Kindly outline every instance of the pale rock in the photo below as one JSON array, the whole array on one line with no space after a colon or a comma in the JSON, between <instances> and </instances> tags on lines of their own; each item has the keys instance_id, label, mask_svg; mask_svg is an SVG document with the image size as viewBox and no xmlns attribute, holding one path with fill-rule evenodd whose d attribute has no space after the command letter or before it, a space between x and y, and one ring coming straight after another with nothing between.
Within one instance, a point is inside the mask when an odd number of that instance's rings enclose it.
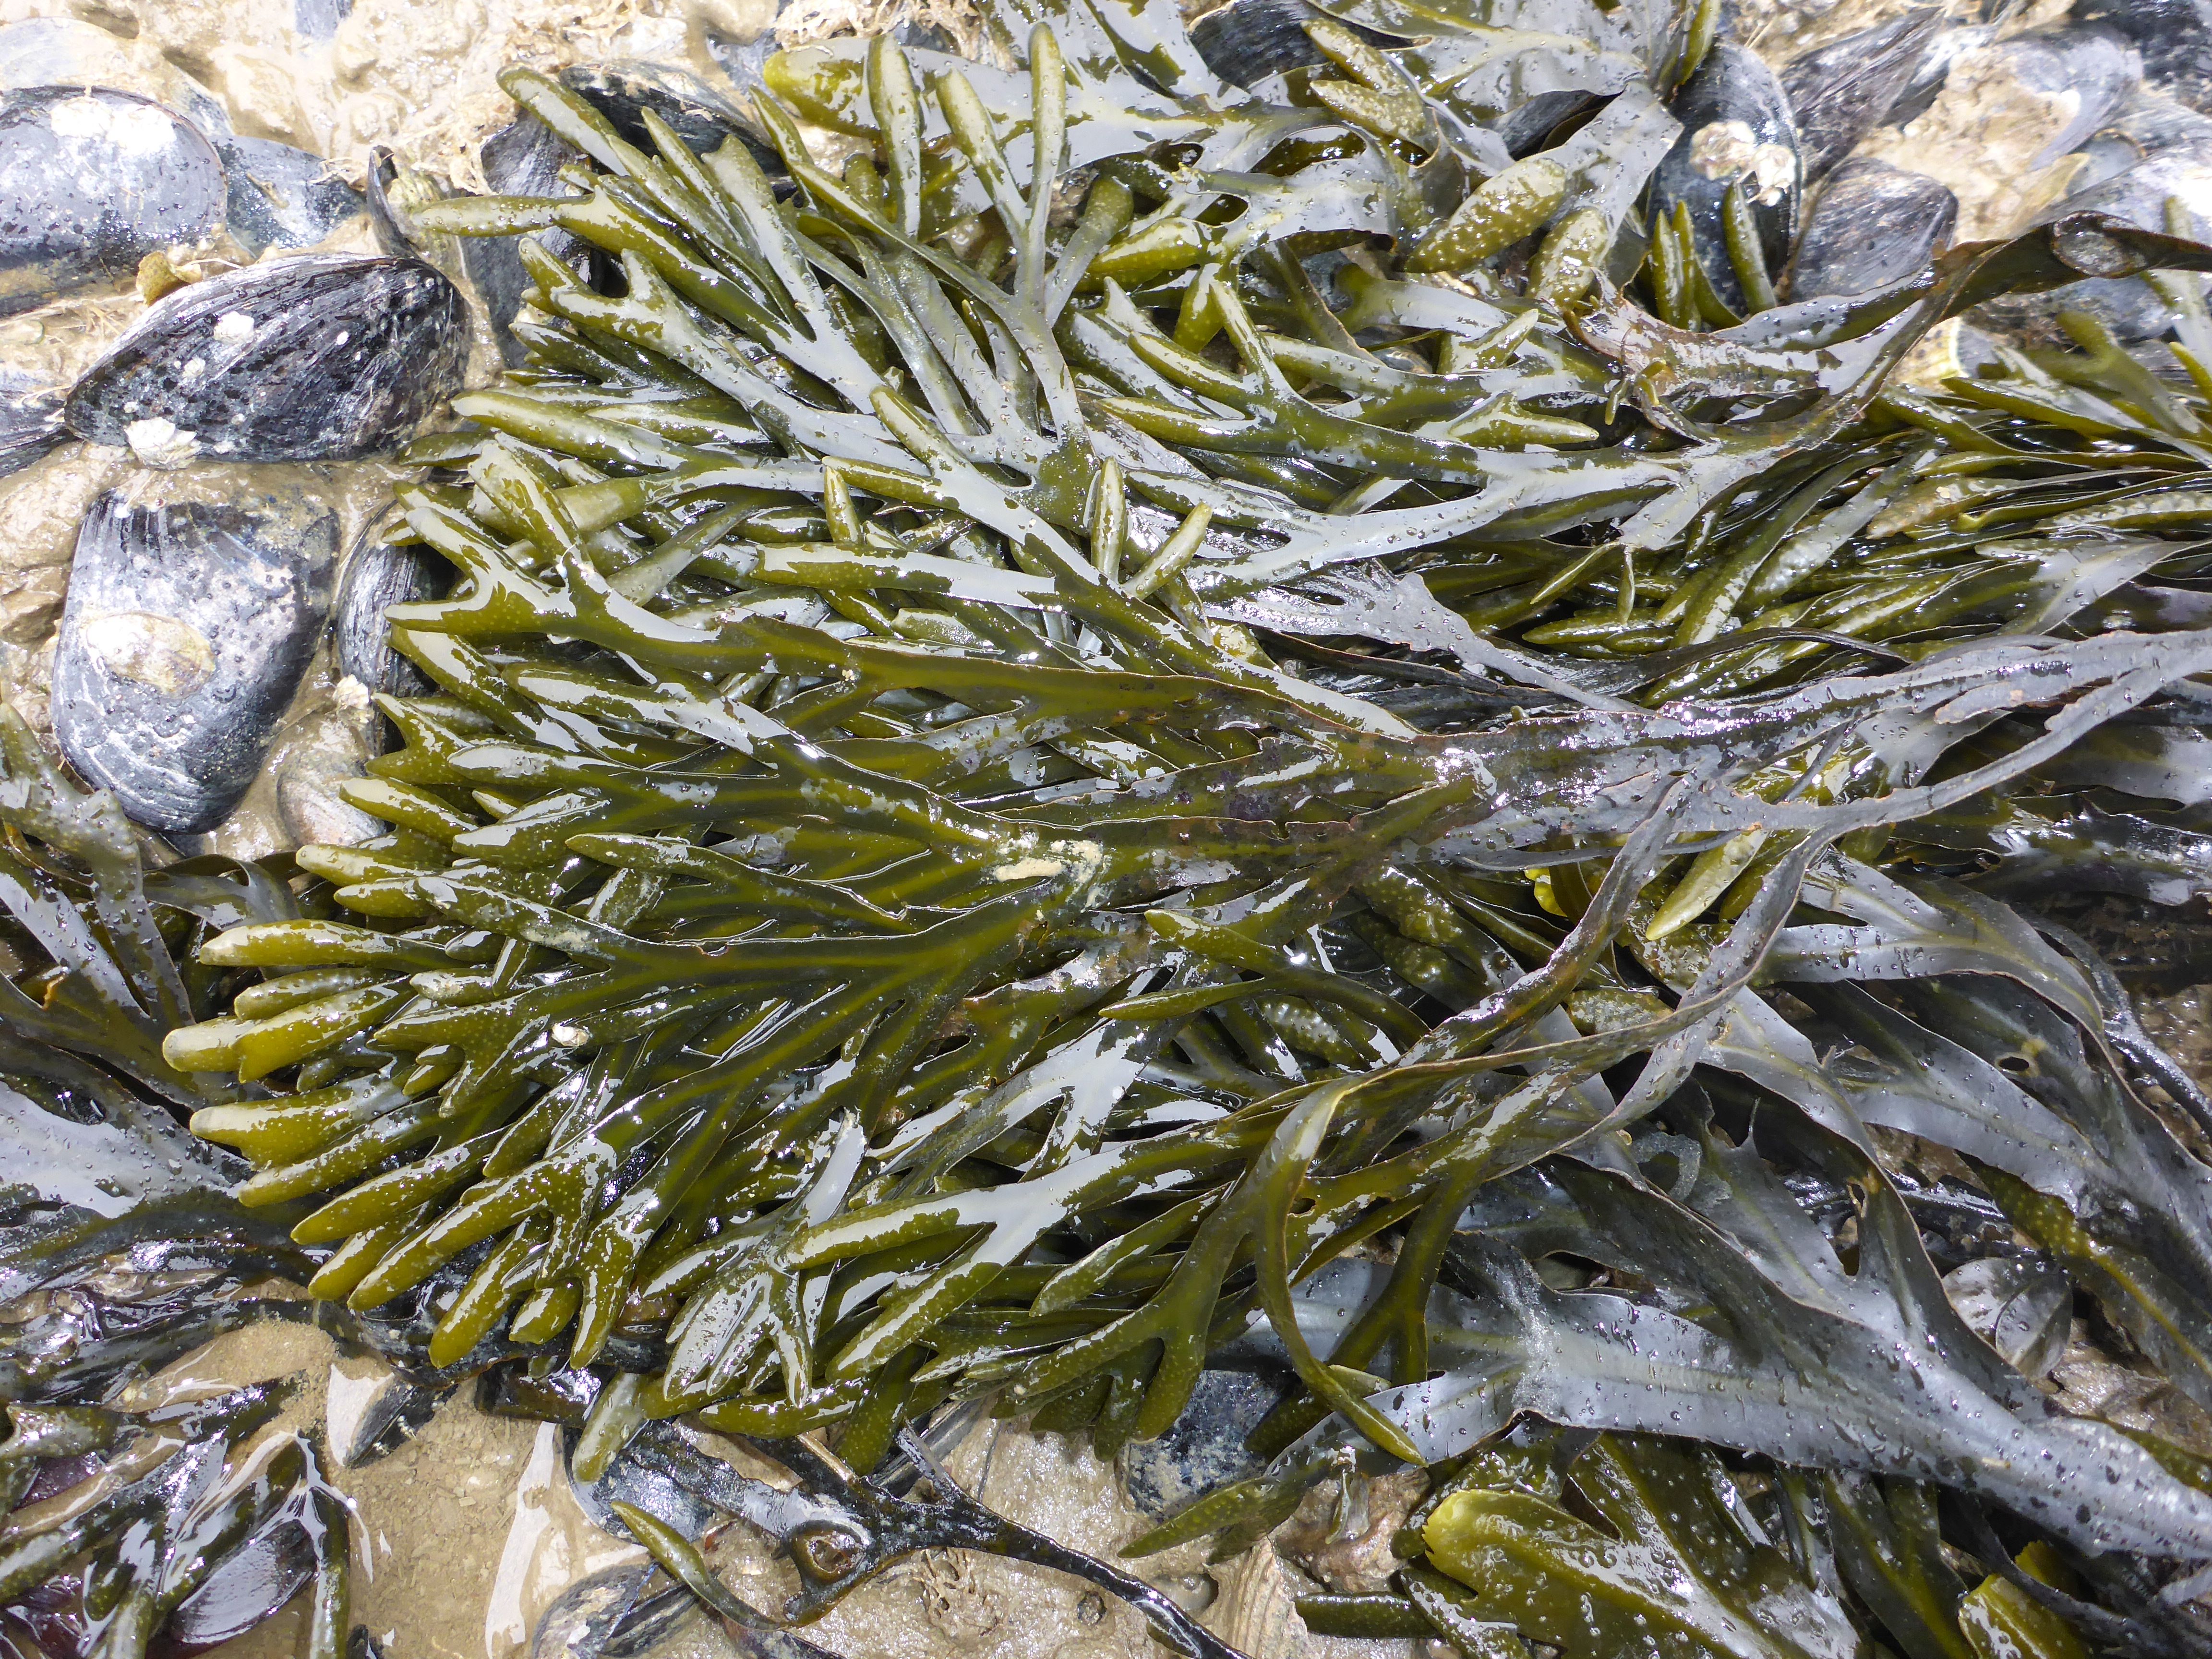
<instances>
[{"instance_id":1,"label":"pale rock","mask_svg":"<svg viewBox=\"0 0 2212 1659\"><path fill-rule=\"evenodd\" d=\"M224 46L213 52L210 61L234 129L241 136L276 141L303 149L316 149L319 137L303 98L303 88L288 54L265 48Z\"/></svg>"}]
</instances>

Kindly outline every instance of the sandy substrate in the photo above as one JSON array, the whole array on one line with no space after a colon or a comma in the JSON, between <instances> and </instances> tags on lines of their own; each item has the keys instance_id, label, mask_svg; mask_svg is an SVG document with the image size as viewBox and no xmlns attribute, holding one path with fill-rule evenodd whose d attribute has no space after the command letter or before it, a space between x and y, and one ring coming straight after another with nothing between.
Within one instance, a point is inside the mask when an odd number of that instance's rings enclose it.
<instances>
[{"instance_id":1,"label":"sandy substrate","mask_svg":"<svg viewBox=\"0 0 2212 1659\"><path fill-rule=\"evenodd\" d=\"M498 1418L460 1404L440 1412L413 1437L387 1456L334 1475L355 1509L354 1618L385 1643L392 1659L498 1659L523 1651L541 1613L575 1578L641 1559L641 1551L590 1526L570 1492L559 1455L558 1431L550 1425ZM162 1374L161 1383L234 1386L246 1382L296 1376L301 1389L267 1435L330 1428L335 1443L350 1399L370 1391L389 1370L380 1360L342 1358L327 1335L307 1327L261 1324L222 1337ZM255 1630L216 1650L229 1659L285 1659L300 1650L304 1597Z\"/></svg>"},{"instance_id":2,"label":"sandy substrate","mask_svg":"<svg viewBox=\"0 0 2212 1659\"><path fill-rule=\"evenodd\" d=\"M642 1550L593 1526L571 1490L557 1427L487 1415L459 1396L393 1453L333 1474L355 1510L355 1618L379 1638L392 1659L516 1659L561 1593L580 1580L645 1560ZM932 1552L895 1566L807 1629L808 1638L842 1659L1153 1659L1158 1652L1140 1615L1070 1577L987 1556ZM985 1421L948 1459L948 1473L999 1513L1108 1560L1151 1524L1124 1498L1117 1472L1075 1440ZM283 1376L299 1378L298 1391L263 1438L322 1430L326 1443L343 1443L347 1421L389 1372L380 1360L343 1358L326 1334L309 1328L264 1323L221 1337L133 1390L134 1406ZM1290 1603L1316 1585L1271 1550L1211 1569L1194 1544L1146 1559L1142 1573L1255 1659L1419 1659L1410 1642L1324 1640L1307 1634ZM714 1540L710 1559L734 1590L757 1607L777 1608L798 1588L794 1571L764 1537L736 1522ZM225 1659L286 1659L299 1650L304 1596L251 1632L213 1651ZM696 1614L653 1648L653 1659L738 1659L741 1651L711 1619ZM1404 1510L1379 1490L1366 1534L1336 1546L1373 1555ZM698 1444L753 1476L786 1482L780 1471L726 1440L702 1436ZM1324 1504L1304 1524L1325 1553L1329 1521ZM559 1647L538 1648L533 1659L556 1659Z\"/></svg>"}]
</instances>

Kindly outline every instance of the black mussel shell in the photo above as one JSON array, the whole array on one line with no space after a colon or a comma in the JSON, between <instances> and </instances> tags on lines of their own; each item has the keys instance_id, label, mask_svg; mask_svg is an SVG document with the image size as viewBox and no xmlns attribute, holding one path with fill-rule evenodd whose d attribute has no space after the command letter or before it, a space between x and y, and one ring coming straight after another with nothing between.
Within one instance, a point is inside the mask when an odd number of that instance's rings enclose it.
<instances>
[{"instance_id":1,"label":"black mussel shell","mask_svg":"<svg viewBox=\"0 0 2212 1659\"><path fill-rule=\"evenodd\" d=\"M1908 13L1798 56L1783 70L1782 78L1797 126L1807 183L1815 182L1846 156L1869 130L1881 124L1920 64L1940 24L1940 14L1932 9Z\"/></svg>"},{"instance_id":2,"label":"black mussel shell","mask_svg":"<svg viewBox=\"0 0 2212 1659\"><path fill-rule=\"evenodd\" d=\"M1250 1371L1211 1369L1201 1372L1190 1400L1174 1424L1156 1440L1127 1442L1119 1455L1123 1486L1132 1503L1148 1516L1163 1517L1177 1513L1200 1498L1258 1472L1265 1462L1247 1450L1244 1440L1284 1396L1284 1386L1269 1377Z\"/></svg>"},{"instance_id":3,"label":"black mussel shell","mask_svg":"<svg viewBox=\"0 0 2212 1659\"><path fill-rule=\"evenodd\" d=\"M208 458L249 461L357 459L396 447L461 386L470 332L465 301L447 277L418 259L317 253L239 270L180 289L157 303L78 383L66 405L70 430L96 443L125 444L137 422L166 421Z\"/></svg>"},{"instance_id":4,"label":"black mussel shell","mask_svg":"<svg viewBox=\"0 0 2212 1659\"><path fill-rule=\"evenodd\" d=\"M419 251L409 228L403 222L404 213L395 208L389 193L398 175L398 163L388 150L378 146L370 150L365 178L365 203L376 244L385 253L395 257L410 257Z\"/></svg>"},{"instance_id":5,"label":"black mussel shell","mask_svg":"<svg viewBox=\"0 0 2212 1659\"><path fill-rule=\"evenodd\" d=\"M2145 78L2185 103L2201 110L2212 110L2212 0L2079 0L2070 15L2075 22L2102 24L2114 30L2140 52Z\"/></svg>"},{"instance_id":6,"label":"black mussel shell","mask_svg":"<svg viewBox=\"0 0 2212 1659\"><path fill-rule=\"evenodd\" d=\"M416 665L391 648L386 610L391 605L441 597L451 579L451 568L420 544L396 545L379 541L364 544L347 561L333 613L332 629L340 672L358 680L368 690L405 696L427 696L434 687Z\"/></svg>"},{"instance_id":7,"label":"black mussel shell","mask_svg":"<svg viewBox=\"0 0 2212 1659\"><path fill-rule=\"evenodd\" d=\"M916 20L909 16L898 24L894 33L901 46L911 51L927 51L956 56L962 55L959 42L950 32L937 24ZM773 42L774 30L765 31L763 38Z\"/></svg>"},{"instance_id":8,"label":"black mussel shell","mask_svg":"<svg viewBox=\"0 0 2212 1659\"><path fill-rule=\"evenodd\" d=\"M526 111L512 123L489 136L480 147L479 159L484 178L494 191L502 194L538 197L575 195L558 177L562 167L584 160L582 153Z\"/></svg>"},{"instance_id":9,"label":"black mussel shell","mask_svg":"<svg viewBox=\"0 0 2212 1659\"><path fill-rule=\"evenodd\" d=\"M75 1574L59 1574L23 1592L14 1602L0 1609L0 1649L15 1659L72 1659L89 1650L95 1642L82 1603L81 1582Z\"/></svg>"},{"instance_id":10,"label":"black mussel shell","mask_svg":"<svg viewBox=\"0 0 2212 1659\"><path fill-rule=\"evenodd\" d=\"M595 1525L619 1537L629 1537L629 1529L610 1506L616 1501L624 1502L658 1518L687 1537L696 1539L714 1523L722 1509L735 1508L742 1500L735 1495L736 1477L727 1467L707 1459L684 1442L672 1424L650 1423L620 1451L597 1481L586 1483L571 1477L571 1488L580 1507ZM718 1494L728 1501L719 1505L714 1499Z\"/></svg>"},{"instance_id":11,"label":"black mussel shell","mask_svg":"<svg viewBox=\"0 0 2212 1659\"><path fill-rule=\"evenodd\" d=\"M222 135L214 140L228 176L228 216L229 232L249 257L258 258L264 250L306 247L319 243L366 210L365 198L337 176L331 163L309 152L270 140Z\"/></svg>"},{"instance_id":12,"label":"black mussel shell","mask_svg":"<svg viewBox=\"0 0 2212 1659\"><path fill-rule=\"evenodd\" d=\"M2168 200L2178 200L2190 214L2191 234L2200 240L2212 233L2212 143L2178 143L2069 197L2056 211L2105 213L2149 229L2166 230ZM1994 320L2014 326L2054 318L2065 310L2079 310L2096 318L2124 343L2154 339L2165 334L2174 320L2170 308L2142 276L2086 279L2042 293L2008 297L1984 307Z\"/></svg>"},{"instance_id":13,"label":"black mussel shell","mask_svg":"<svg viewBox=\"0 0 2212 1659\"><path fill-rule=\"evenodd\" d=\"M1231 0L1230 3L1205 13L1188 26L1192 44L1210 70L1231 84L1251 88L1269 76L1303 68L1319 68L1328 61L1312 41L1304 26L1316 21L1333 21L1362 38L1379 45L1401 44L1397 38L1330 15L1304 0Z\"/></svg>"},{"instance_id":14,"label":"black mussel shell","mask_svg":"<svg viewBox=\"0 0 2212 1659\"><path fill-rule=\"evenodd\" d=\"M560 84L582 97L605 117L624 139L652 154L654 146L642 116L648 109L695 152L708 153L733 136L742 140L767 168L781 171L781 157L734 105L696 75L672 66L633 60L621 60L601 64L574 64L559 71Z\"/></svg>"},{"instance_id":15,"label":"black mussel shell","mask_svg":"<svg viewBox=\"0 0 2212 1659\"><path fill-rule=\"evenodd\" d=\"M2066 349L2070 343L2059 324L2060 313L2071 311L2093 319L2127 348L2138 349L2165 336L2176 321L2171 309L2139 278L2123 279L2087 279L2033 296L2017 296L1984 305L1971 314L1995 342L2015 347L2024 343L2049 349ZM2172 368L2172 360L2161 349L2150 353L2154 372ZM2051 872L2039 870L2034 876L2039 892L2050 888ZM2125 872L2115 865L2113 873L2124 877Z\"/></svg>"},{"instance_id":16,"label":"black mussel shell","mask_svg":"<svg viewBox=\"0 0 2212 1659\"><path fill-rule=\"evenodd\" d=\"M197 1590L176 1607L165 1632L168 1642L185 1650L198 1651L241 1636L280 1608L304 1586L315 1568L313 1548L302 1526L287 1515L251 1538L217 1565Z\"/></svg>"},{"instance_id":17,"label":"black mussel shell","mask_svg":"<svg viewBox=\"0 0 2212 1659\"><path fill-rule=\"evenodd\" d=\"M743 40L723 33L709 22L702 31L708 58L731 86L747 94L765 85L767 63L784 48L774 17L757 33ZM964 56L959 40L942 27L907 15L890 30L893 38L910 52L924 52L954 57ZM763 155L760 146L755 145L755 153L772 176L783 172L781 157ZM927 76L926 65L917 64L916 74Z\"/></svg>"},{"instance_id":18,"label":"black mussel shell","mask_svg":"<svg viewBox=\"0 0 2212 1659\"><path fill-rule=\"evenodd\" d=\"M0 316L21 312L87 286L128 280L147 252L173 246L202 244L224 228L227 189L222 161L210 142L184 118L149 99L111 88L76 87L37 87L0 94Z\"/></svg>"},{"instance_id":19,"label":"black mussel shell","mask_svg":"<svg viewBox=\"0 0 2212 1659\"><path fill-rule=\"evenodd\" d=\"M498 194L527 197L567 197L578 194L558 178L562 166L585 159L580 153L532 114L526 113L485 139L478 153L485 182ZM526 348L512 336L511 326L532 283L524 267L515 237L467 238L461 249L467 272L489 317L508 367L519 366L527 356ZM540 243L552 254L592 278L596 250L570 232L556 228L536 232Z\"/></svg>"},{"instance_id":20,"label":"black mussel shell","mask_svg":"<svg viewBox=\"0 0 2212 1659\"><path fill-rule=\"evenodd\" d=\"M2081 158L2080 167L2070 182L2075 192L2092 188L2128 171L2144 159L2144 152L2126 138L2108 131L2093 137L2075 153Z\"/></svg>"},{"instance_id":21,"label":"black mussel shell","mask_svg":"<svg viewBox=\"0 0 2212 1659\"><path fill-rule=\"evenodd\" d=\"M40 385L34 377L0 366L0 477L31 465L69 436L62 418L63 391Z\"/></svg>"},{"instance_id":22,"label":"black mussel shell","mask_svg":"<svg viewBox=\"0 0 2212 1659\"><path fill-rule=\"evenodd\" d=\"M705 46L714 65L731 85L745 92L765 86L766 64L782 47L773 25L747 41L733 39L708 26L704 31ZM921 46L934 50L941 49L935 41L917 40L912 23L902 23L895 33L901 44L911 47Z\"/></svg>"},{"instance_id":23,"label":"black mussel shell","mask_svg":"<svg viewBox=\"0 0 2212 1659\"><path fill-rule=\"evenodd\" d=\"M98 1454L86 1453L38 1460L33 1478L23 1491L21 1503L27 1506L40 1504L76 1488L101 1471L105 1462Z\"/></svg>"},{"instance_id":24,"label":"black mussel shell","mask_svg":"<svg viewBox=\"0 0 2212 1659\"><path fill-rule=\"evenodd\" d=\"M1751 205L1768 272L1779 274L1794 243L1804 178L1798 137L1787 94L1778 76L1754 52L1734 42L1717 42L1672 100L1672 111L1684 131L1653 175L1651 192L1656 210L1670 213L1677 203L1687 204L1698 253L1715 290L1727 304L1741 311L1746 303L1727 252L1722 209L1728 186L1740 181Z\"/></svg>"},{"instance_id":25,"label":"black mussel shell","mask_svg":"<svg viewBox=\"0 0 2212 1659\"><path fill-rule=\"evenodd\" d=\"M410 216L410 207L451 197L454 192L443 179L422 170L402 168L390 151L380 146L370 149L366 173L365 206L378 247L394 258L419 257L451 272L455 267L449 244L455 239L422 235Z\"/></svg>"},{"instance_id":26,"label":"black mussel shell","mask_svg":"<svg viewBox=\"0 0 2212 1659\"><path fill-rule=\"evenodd\" d=\"M0 1388L9 1401L67 1405L109 1398L115 1384L161 1369L213 1337L283 1308L284 1315L304 1308L236 1293L255 1279L312 1274L314 1264L275 1227L243 1210L227 1194L240 1174L234 1165L222 1175L199 1164L186 1191L180 1182L158 1201L107 1201L106 1216L70 1204L58 1212L12 1192L0 1232L0 1283L10 1300L34 1288L59 1292L15 1310L18 1319L0 1345ZM251 1385L232 1395L223 1412L275 1410L289 1382ZM103 1172L94 1158L80 1160L75 1179L88 1186ZM130 1114L145 1115L143 1099L109 1110L110 1127ZM23 1100L17 1117L52 1113Z\"/></svg>"},{"instance_id":27,"label":"black mussel shell","mask_svg":"<svg viewBox=\"0 0 2212 1659\"><path fill-rule=\"evenodd\" d=\"M1516 160L1550 146L1554 131L1567 121L1600 101L1595 95L1577 89L1540 93L1523 100L1490 126Z\"/></svg>"},{"instance_id":28,"label":"black mussel shell","mask_svg":"<svg viewBox=\"0 0 2212 1659\"><path fill-rule=\"evenodd\" d=\"M0 1468L0 1516L7 1515L20 1506L40 1474L41 1464L40 1460L26 1458Z\"/></svg>"},{"instance_id":29,"label":"black mussel shell","mask_svg":"<svg viewBox=\"0 0 2212 1659\"><path fill-rule=\"evenodd\" d=\"M43 1582L30 1585L0 1608L0 1651L12 1659L78 1659L98 1648L102 1623L86 1610L82 1572L58 1571Z\"/></svg>"},{"instance_id":30,"label":"black mussel shell","mask_svg":"<svg viewBox=\"0 0 2212 1659\"><path fill-rule=\"evenodd\" d=\"M533 1633L527 1659L600 1659L619 1625L649 1595L654 1569L649 1562L612 1568L572 1584L544 1611Z\"/></svg>"},{"instance_id":31,"label":"black mussel shell","mask_svg":"<svg viewBox=\"0 0 2212 1659\"><path fill-rule=\"evenodd\" d=\"M2075 149L2103 126L2121 108L2142 78L2139 56L2113 30L2100 26L2033 32L2011 38L1991 49L2019 84L2052 97L2075 100L2074 112L2063 128L2033 160L2031 166L2044 167Z\"/></svg>"},{"instance_id":32,"label":"black mussel shell","mask_svg":"<svg viewBox=\"0 0 2212 1659\"><path fill-rule=\"evenodd\" d=\"M556 1422L574 1429L582 1426L600 1386L599 1379L589 1371L563 1369L538 1375L525 1362L504 1362L488 1366L478 1374L473 1404L477 1411L488 1415L521 1420Z\"/></svg>"},{"instance_id":33,"label":"black mussel shell","mask_svg":"<svg viewBox=\"0 0 2212 1659\"><path fill-rule=\"evenodd\" d=\"M1871 158L1848 159L1834 169L1813 204L1792 265L1790 292L1793 299L1860 294L1884 286L1918 271L1948 243L1956 223L1958 204L1952 191L1937 181Z\"/></svg>"},{"instance_id":34,"label":"black mussel shell","mask_svg":"<svg viewBox=\"0 0 2212 1659\"><path fill-rule=\"evenodd\" d=\"M520 368L528 358L528 347L513 333L513 326L532 284L513 237L473 238L465 239L461 246L462 267L489 322L504 364L510 368Z\"/></svg>"},{"instance_id":35,"label":"black mussel shell","mask_svg":"<svg viewBox=\"0 0 2212 1659\"><path fill-rule=\"evenodd\" d=\"M2138 86L2083 149L2094 156L2104 145L2124 144L2130 154L2128 165L2180 146L2212 149L2212 118L2162 94ZM2076 174L2070 189L2076 194L2114 174L2117 169L2096 177Z\"/></svg>"},{"instance_id":36,"label":"black mussel shell","mask_svg":"<svg viewBox=\"0 0 2212 1659\"><path fill-rule=\"evenodd\" d=\"M1978 25L1940 27L1927 40L1917 62L1884 117L1886 124L1899 127L1908 124L1929 109L1944 88L1951 68L1960 58L1987 45L1996 38L1994 26Z\"/></svg>"},{"instance_id":37,"label":"black mussel shell","mask_svg":"<svg viewBox=\"0 0 2212 1659\"><path fill-rule=\"evenodd\" d=\"M325 1418L331 1459L341 1468L356 1468L394 1451L428 1420L450 1389L419 1382L396 1370L364 1378L345 1380L334 1372Z\"/></svg>"},{"instance_id":38,"label":"black mussel shell","mask_svg":"<svg viewBox=\"0 0 2212 1659\"><path fill-rule=\"evenodd\" d=\"M222 103L205 87L172 63L150 63L126 56L116 34L76 16L33 17L0 26L0 85L9 88L64 88L79 92L88 87L106 87L155 100L210 137L229 131L228 115Z\"/></svg>"},{"instance_id":39,"label":"black mussel shell","mask_svg":"<svg viewBox=\"0 0 2212 1659\"><path fill-rule=\"evenodd\" d=\"M1303 0L1232 0L1231 3L1204 14L1189 27L1192 43L1208 67L1225 82L1248 88L1271 76L1299 68L1320 66L1328 61L1306 33L1305 25L1326 15Z\"/></svg>"},{"instance_id":40,"label":"black mussel shell","mask_svg":"<svg viewBox=\"0 0 2212 1659\"><path fill-rule=\"evenodd\" d=\"M132 820L165 832L201 832L222 822L252 781L317 644L327 613L339 531L336 513L301 497L234 485L221 501L164 497L156 485L143 501L112 489L96 501L80 529L54 665L52 697L54 732L65 758L89 781L113 791Z\"/></svg>"},{"instance_id":41,"label":"black mussel shell","mask_svg":"<svg viewBox=\"0 0 2212 1659\"><path fill-rule=\"evenodd\" d=\"M353 9L353 0L294 0L294 31L307 40L330 40Z\"/></svg>"},{"instance_id":42,"label":"black mussel shell","mask_svg":"<svg viewBox=\"0 0 2212 1659\"><path fill-rule=\"evenodd\" d=\"M2212 152L2212 118L2140 85L2131 91L2100 128L2076 149L2082 161L2069 182L2069 195L2079 196L2121 175L2150 157L2179 149Z\"/></svg>"}]
</instances>

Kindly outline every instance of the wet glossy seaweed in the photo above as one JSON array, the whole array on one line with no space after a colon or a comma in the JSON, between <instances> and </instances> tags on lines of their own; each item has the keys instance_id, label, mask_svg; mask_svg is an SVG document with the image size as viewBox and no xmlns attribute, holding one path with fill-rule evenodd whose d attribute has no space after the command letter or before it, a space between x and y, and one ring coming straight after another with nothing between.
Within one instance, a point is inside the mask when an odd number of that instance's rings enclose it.
<instances>
[{"instance_id":1,"label":"wet glossy seaweed","mask_svg":"<svg viewBox=\"0 0 2212 1659\"><path fill-rule=\"evenodd\" d=\"M1774 304L1780 261L1745 194L1651 211L1718 9L1557 7L1508 50L1490 22L1358 3L1307 27L1316 61L1248 96L1158 7L992 13L1008 70L878 40L775 58L753 109L786 170L773 182L740 138L701 153L644 103L628 137L586 100L526 70L504 84L581 155L560 198L451 198L410 210L422 234L577 237L621 270L599 287L526 239L527 365L420 447L402 536L459 573L449 592L390 607L388 642L434 689L379 700L398 738L344 793L390 833L278 868L138 872L117 824L9 749L11 978L41 1102L163 1100L247 1163L236 1213L280 1217L325 1319L440 1387L477 1373L493 1402L571 1425L574 1474L715 1613L749 1631L809 1616L909 1547L1046 1548L957 1498L919 1439L993 1408L1115 1449L1176 1425L1210 1360L1297 1379L1249 1440L1267 1467L1199 1499L1131 1547L1249 1545L1327 1480L1351 1514L1367 1473L1414 1462L1433 1481L1389 1591L1312 1601L1315 1628L1436 1632L1470 1652L1662 1642L1682 1655L1961 1651L1972 1629L2202 1651L2189 1575L2212 1556L2206 1462L2172 1435L2058 1412L1947 1299L1944 1272L2029 1249L2191 1401L2212 1407L2212 1101L2146 1037L2118 978L2034 900L2090 883L2169 907L2210 889L2200 717L2212 350L2197 245L2091 214L1960 249L1869 294ZM2180 321L2155 365L2075 314L2069 353L2002 350L1991 374L1915 387L1894 372L1935 328L1996 295L2146 274ZM794 1608L751 1609L712 1579L689 1537L705 1504L782 1539L807 1586ZM750 1437L801 1479L789 1498L698 1468L665 1420ZM1601 106L1528 142L1516 112L1562 96ZM799 116L854 140L834 173L799 143ZM1164 1639L1195 1653L1214 1639L1154 1607ZM1899 1144L1945 1148L1942 1180L1914 1173ZM1053 1561L1145 1602L1117 1568Z\"/></svg>"}]
</instances>

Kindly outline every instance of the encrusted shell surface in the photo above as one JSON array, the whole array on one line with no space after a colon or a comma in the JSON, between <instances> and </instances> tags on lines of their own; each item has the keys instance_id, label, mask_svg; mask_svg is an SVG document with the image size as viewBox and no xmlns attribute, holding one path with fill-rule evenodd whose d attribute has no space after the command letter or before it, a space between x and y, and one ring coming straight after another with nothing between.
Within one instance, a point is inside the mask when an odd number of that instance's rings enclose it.
<instances>
[{"instance_id":1,"label":"encrusted shell surface","mask_svg":"<svg viewBox=\"0 0 2212 1659\"><path fill-rule=\"evenodd\" d=\"M55 659L52 694L54 732L65 757L88 781L113 791L133 821L168 832L197 832L219 824L252 783L314 649L327 613L340 525L337 512L298 493L233 484L212 500L196 492L169 500L159 489L110 490L94 503L79 534Z\"/></svg>"},{"instance_id":2,"label":"encrusted shell surface","mask_svg":"<svg viewBox=\"0 0 2212 1659\"><path fill-rule=\"evenodd\" d=\"M470 331L465 302L454 285L430 265L414 259L319 253L233 271L177 290L159 302L82 379L67 402L70 430L96 443L129 444L148 459L149 422L166 423L165 441L185 446L185 458L262 461L358 459L397 447L461 385Z\"/></svg>"},{"instance_id":3,"label":"encrusted shell surface","mask_svg":"<svg viewBox=\"0 0 2212 1659\"><path fill-rule=\"evenodd\" d=\"M106 88L48 85L0 94L0 316L27 310L84 287L128 280L145 254L159 248L203 244L224 228L227 187L222 163L210 142L184 118L145 97Z\"/></svg>"}]
</instances>

